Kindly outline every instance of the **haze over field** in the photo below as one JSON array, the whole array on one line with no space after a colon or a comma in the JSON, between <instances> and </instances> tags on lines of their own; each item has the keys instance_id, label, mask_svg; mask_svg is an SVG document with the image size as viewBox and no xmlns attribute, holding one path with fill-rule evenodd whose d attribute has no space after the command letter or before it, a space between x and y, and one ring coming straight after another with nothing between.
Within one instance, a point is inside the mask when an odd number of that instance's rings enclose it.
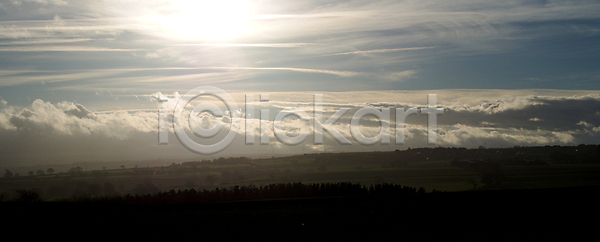
<instances>
[{"instance_id":1,"label":"haze over field","mask_svg":"<svg viewBox=\"0 0 600 242\"><path fill-rule=\"evenodd\" d=\"M225 136L232 122L246 116L245 94L254 94L256 103L251 119L256 120L254 145L245 145L245 126L243 120L232 144L213 156L282 155L321 152L390 150L430 146L479 147L508 147L512 146L598 144L600 139L600 4L596 1L515 1L501 2L479 1L259 1L93 1L24 0L0 2L0 166L10 166L93 160L127 160L201 158L207 157L186 150L169 127L169 144L160 146L158 141L159 109L173 111L180 96L199 86L214 86L231 94L238 107L219 118L204 113L199 116L204 129L221 122L225 128L212 139L193 138L197 143L214 144ZM260 145L260 109L269 109L270 130L277 113L288 107L297 107L307 112L308 121L290 117L284 119L283 131L291 137L309 131L308 138L298 145L283 145L271 131L269 145ZM419 113L406 117L405 144L395 143L396 108L427 107L427 94L437 94L437 106L445 110L438 117L437 145L427 144L427 115ZM360 123L362 133L371 138L383 130L383 135L391 137L391 143L366 146L358 143L350 132L351 117L362 107L391 108L388 131L372 116L365 116ZM314 145L314 94L323 94L323 123L343 107L351 109L333 125L352 145L340 145L327 131L322 145ZM259 102L260 94L269 94L269 102ZM160 103L159 96L170 98Z\"/></svg>"}]
</instances>

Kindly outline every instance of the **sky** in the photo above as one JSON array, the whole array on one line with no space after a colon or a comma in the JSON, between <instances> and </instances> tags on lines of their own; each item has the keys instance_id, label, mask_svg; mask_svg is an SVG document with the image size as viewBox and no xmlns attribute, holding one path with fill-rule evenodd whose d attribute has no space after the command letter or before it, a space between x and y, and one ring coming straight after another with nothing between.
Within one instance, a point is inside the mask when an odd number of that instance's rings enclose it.
<instances>
[{"instance_id":1,"label":"sky","mask_svg":"<svg viewBox=\"0 0 600 242\"><path fill-rule=\"evenodd\" d=\"M600 1L283 1L271 0L255 1L233 0L209 1L112 1L14 0L0 2L0 166L11 166L82 161L173 159L197 160L224 156L275 156L322 152L381 151L422 147L495 147L598 144L600 139ZM349 109L331 124L351 144L341 144L330 131L324 131L322 144L315 144L315 124L326 122L340 110ZM274 133L277 114L292 108L305 111L306 119L294 114L283 116L279 130L288 137L305 137L301 143L292 145L284 142ZM204 147L220 143L230 131L235 134L227 146L210 154L184 147L183 136ZM192 97L185 94L196 89L218 88L231 97L238 108L232 110L217 97L203 94ZM426 111L429 94L436 94L436 104L429 107L444 110L436 116L436 143L427 142L431 121ZM218 124L223 128L213 137L202 138L189 127L193 121L206 130ZM381 139L370 145L359 142L350 121L357 118L360 134ZM183 134L176 135L173 116L178 106L182 109ZM355 115L368 106L389 117L382 120L371 114L361 118ZM221 115L194 108L203 103L211 103L223 111ZM417 111L401 122L396 119L397 114L414 107ZM322 94L322 119L315 110L315 94ZM168 142L159 143L159 125L163 125ZM260 123L264 124L269 143L262 144ZM246 134L252 128L255 144L247 144ZM398 143L395 133L402 129L405 142ZM246 94L254 94L254 102L246 102ZM253 113L247 110L247 103L254 107ZM184 106L185 96L193 101ZM248 119L254 127L245 127ZM269 115L261 115L263 110L269 110ZM388 145L383 137L391 137Z\"/></svg>"}]
</instances>

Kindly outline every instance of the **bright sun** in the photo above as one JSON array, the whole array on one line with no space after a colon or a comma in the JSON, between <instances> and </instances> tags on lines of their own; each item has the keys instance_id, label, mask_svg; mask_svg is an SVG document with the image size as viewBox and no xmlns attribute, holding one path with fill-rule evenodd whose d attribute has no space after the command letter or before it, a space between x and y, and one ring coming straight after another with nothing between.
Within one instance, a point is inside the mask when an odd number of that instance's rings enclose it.
<instances>
[{"instance_id":1,"label":"bright sun","mask_svg":"<svg viewBox=\"0 0 600 242\"><path fill-rule=\"evenodd\" d=\"M170 11L163 15L152 17L151 21L155 23L173 36L168 36L182 40L223 40L232 38L247 34L251 32L251 27L248 21L251 15L251 6L246 0L215 0L211 1L197 0L191 0L187 1L173 1Z\"/></svg>"}]
</instances>

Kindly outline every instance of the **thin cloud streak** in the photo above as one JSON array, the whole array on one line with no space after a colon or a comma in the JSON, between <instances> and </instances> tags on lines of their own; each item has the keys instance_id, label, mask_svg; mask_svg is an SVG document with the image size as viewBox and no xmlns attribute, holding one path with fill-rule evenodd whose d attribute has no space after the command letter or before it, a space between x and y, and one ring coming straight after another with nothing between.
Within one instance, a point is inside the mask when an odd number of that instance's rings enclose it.
<instances>
[{"instance_id":1,"label":"thin cloud streak","mask_svg":"<svg viewBox=\"0 0 600 242\"><path fill-rule=\"evenodd\" d=\"M432 49L438 47L436 46L432 46L430 47L415 47L405 48L385 49L381 49L362 51L357 51L347 52L332 54L330 55L340 55L359 54L364 54L383 53L391 52L406 51L421 50L428 49Z\"/></svg>"},{"instance_id":2,"label":"thin cloud streak","mask_svg":"<svg viewBox=\"0 0 600 242\"><path fill-rule=\"evenodd\" d=\"M343 77L349 77L359 75L369 75L371 74L357 72L314 69L286 67L163 67L159 68L124 68L81 70L66 70L60 72L69 74L40 75L30 76L17 75L19 74L34 73L41 72L36 70L28 70L12 71L4 70L0 71L0 75L4 74L8 76L0 85L1 86L15 86L33 83L52 82L59 82L97 78L128 72L149 71L186 70L230 70L281 71L287 71L325 74ZM248 75L239 76L239 73L232 73L237 76L227 78L223 80L219 80L221 74L233 74L231 73L200 73L191 75L159 76L146 74L138 77L122 77L108 78L121 82L129 79L129 83L136 82L151 82L156 83L177 80L190 80L202 77L205 85L207 81L214 84L233 81L244 77L248 77Z\"/></svg>"},{"instance_id":3,"label":"thin cloud streak","mask_svg":"<svg viewBox=\"0 0 600 242\"><path fill-rule=\"evenodd\" d=\"M16 41L12 41L0 42L0 46L21 45L29 45L50 44L71 43L75 43L91 41L94 39L88 38L73 38L65 39L59 38L61 39L51 38L43 38L45 39L26 40Z\"/></svg>"},{"instance_id":4,"label":"thin cloud streak","mask_svg":"<svg viewBox=\"0 0 600 242\"><path fill-rule=\"evenodd\" d=\"M346 71L325 70L317 69L295 68L291 67L210 67L213 69L223 69L246 70L273 70L280 71L278 70L291 71L299 72L318 73L335 75L343 77L348 77L361 74L360 72Z\"/></svg>"},{"instance_id":5,"label":"thin cloud streak","mask_svg":"<svg viewBox=\"0 0 600 242\"><path fill-rule=\"evenodd\" d=\"M155 112L161 110L159 109L124 109L122 110L114 110L100 111L92 112L90 113L97 114L116 113L119 112ZM171 96L169 95L164 95L167 96Z\"/></svg>"},{"instance_id":6,"label":"thin cloud streak","mask_svg":"<svg viewBox=\"0 0 600 242\"><path fill-rule=\"evenodd\" d=\"M464 0L451 2L429 1L253 1L249 15L230 25L224 16L232 6L211 9L201 4L161 0L144 2L126 1L100 1L72 2L53 9L42 1L10 1L0 4L0 148L0 153L7 155L36 153L30 147L61 151L57 155L117 153L116 140L134 156L150 157L150 152L175 147L175 141L168 146L158 146L156 139L158 101L145 93L183 93L198 86L213 85L227 91L241 105L246 93L270 93L270 101L260 104L274 112L290 106L304 108L310 115L314 93L324 94L325 118L343 107L407 108L426 106L427 94L437 94L438 105L446 111L438 117L441 145L477 147L484 141L491 146L597 143L600 139L600 96L599 72L593 64L598 62L600 5L597 1L560 2L554 1L534 1L488 2L477 0ZM426 115L419 114L407 118L407 145L399 148L426 146ZM312 127L309 123L296 121L285 130L292 133ZM346 136L350 117L344 116L336 124ZM380 124L367 117L365 127L376 134ZM286 153L294 149L277 143L277 152ZM208 19L196 13L212 10L216 17ZM232 146L225 156L247 150ZM80 148L68 147L52 149L62 144L78 144ZM50 134L48 140L39 139L38 134Z\"/></svg>"},{"instance_id":7,"label":"thin cloud streak","mask_svg":"<svg viewBox=\"0 0 600 242\"><path fill-rule=\"evenodd\" d=\"M291 48L307 46L315 44L309 43L277 43L259 44L255 44L233 43L208 43L206 44L178 44L181 46L204 46L225 47L258 47L279 48Z\"/></svg>"},{"instance_id":8,"label":"thin cloud streak","mask_svg":"<svg viewBox=\"0 0 600 242\"><path fill-rule=\"evenodd\" d=\"M119 49L105 48L86 46L13 46L9 47L0 47L0 52L125 52L136 51L140 51L143 49Z\"/></svg>"}]
</instances>

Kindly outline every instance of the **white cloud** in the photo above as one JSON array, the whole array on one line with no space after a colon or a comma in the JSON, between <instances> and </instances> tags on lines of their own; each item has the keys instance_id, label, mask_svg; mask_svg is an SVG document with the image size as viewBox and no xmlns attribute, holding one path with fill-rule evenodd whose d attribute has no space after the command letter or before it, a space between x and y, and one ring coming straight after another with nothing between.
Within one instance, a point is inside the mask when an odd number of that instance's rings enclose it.
<instances>
[{"instance_id":1,"label":"white cloud","mask_svg":"<svg viewBox=\"0 0 600 242\"><path fill-rule=\"evenodd\" d=\"M175 157L194 156L192 152L182 148L170 125L169 132L169 145L159 146L157 141L158 123L158 108L172 110L180 98L179 94L168 95L170 101L159 103L156 98L161 92L149 96L157 108L149 112L137 110L124 111L92 112L82 105L71 102L61 102L54 104L36 99L29 107L19 108L5 104L0 111L0 134L3 138L3 153L6 159L15 161L52 151L48 157L66 157L72 154L112 154L122 158L136 156L145 158L158 157ZM395 107L405 107L410 101L423 103L421 95L407 95L403 98L396 93L378 92L324 93L324 120L328 118L341 107L348 107L352 109L333 125L344 137L351 141L351 145L341 145L326 132L324 146L313 145L313 128L312 95L308 93L271 93L269 102L256 104L254 118L258 125L258 110L266 108L271 110L269 129L270 145L260 145L260 125L254 126L255 146L245 145L245 122L241 120L236 140L226 150L214 155L221 156L257 154L291 154L316 151L327 152L366 150L389 150L427 146L427 120L425 115L414 115L407 118L405 145L395 145L395 125L393 111ZM596 115L581 117L563 130L556 130L553 125L528 128L519 127L520 124L533 123L537 124L567 122L572 117L559 115L552 119L530 113L545 122L532 122L516 111L514 107L501 112L478 114L477 109L466 116L457 116L446 108L445 114L438 117L438 145L449 146L477 147L485 144L489 147L508 147L516 145L542 145L555 144L568 145L600 140L600 122L590 118ZM359 108L367 106L378 108L386 106L392 109L390 131L391 145L363 146L354 139L350 131L350 118ZM306 122L292 117L284 119L283 132L292 138L302 132L310 132L308 138L301 144L294 146L283 144L274 136L272 121L277 113L286 106L302 108L312 119ZM360 131L369 138L376 135L382 130L378 119L366 115L360 123ZM204 112L206 126L219 122L225 127L218 135L208 140L194 139L209 144L220 139L228 132L231 122L227 119L216 119ZM536 98L536 102L557 101L552 107L573 105L573 101L588 101L592 99L576 96L569 98L556 97ZM481 114L496 122L466 124L462 123ZM390 97L390 102L369 104L370 96L375 94L381 98ZM234 98L241 101L238 107L243 108L243 94L233 93ZM235 110L235 119L243 117L243 110ZM531 105L522 105L524 112L530 112ZM189 137L195 137L186 126ZM347 99L358 101L350 104ZM576 104L572 107L587 108ZM185 111L184 117L189 116L189 111ZM439 103L444 103L444 99L438 99ZM416 107L425 107L422 103ZM38 147L33 151L29 147Z\"/></svg>"},{"instance_id":2,"label":"white cloud","mask_svg":"<svg viewBox=\"0 0 600 242\"><path fill-rule=\"evenodd\" d=\"M530 145L528 146L553 144L570 145L574 144L575 139L570 132L558 132L537 130L533 131L514 129L493 129L467 126L462 124L452 125L453 126L440 127L438 139L441 145L448 145L463 146L473 148L485 144L489 147L497 147L504 146L508 147L516 145Z\"/></svg>"},{"instance_id":3,"label":"white cloud","mask_svg":"<svg viewBox=\"0 0 600 242\"><path fill-rule=\"evenodd\" d=\"M99 114L94 114L81 105L68 102L62 102L55 105L38 99L32 103L31 107L23 109L17 112L15 109L5 109L2 116L0 122L4 128L12 128L26 135L41 135L45 136L60 135L97 135L119 139L128 139L128 134L133 131L146 132L151 132L156 131L157 124L157 113L136 112L138 113L118 112Z\"/></svg>"},{"instance_id":4,"label":"white cloud","mask_svg":"<svg viewBox=\"0 0 600 242\"><path fill-rule=\"evenodd\" d=\"M80 52L113 52L136 51L141 51L138 49L118 49L97 47L87 46L12 46L8 47L0 47L0 51L5 52L73 52L71 51Z\"/></svg>"},{"instance_id":5,"label":"white cloud","mask_svg":"<svg viewBox=\"0 0 600 242\"><path fill-rule=\"evenodd\" d=\"M339 55L358 54L375 54L392 52L405 51L409 51L420 50L436 48L436 46L432 46L430 47L414 47L404 48L384 49L369 50L359 51L346 52L334 54L332 55Z\"/></svg>"}]
</instances>

